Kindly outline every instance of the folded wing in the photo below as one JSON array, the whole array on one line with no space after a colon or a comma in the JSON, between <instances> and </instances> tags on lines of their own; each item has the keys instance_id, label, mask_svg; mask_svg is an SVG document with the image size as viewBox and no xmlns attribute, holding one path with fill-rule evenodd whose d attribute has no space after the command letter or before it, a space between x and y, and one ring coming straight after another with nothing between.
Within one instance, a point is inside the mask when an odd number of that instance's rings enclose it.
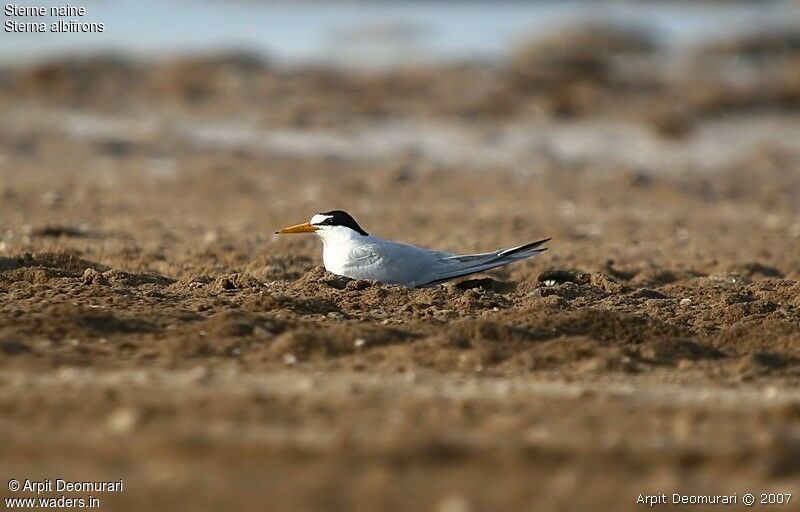
<instances>
[{"instance_id":1,"label":"folded wing","mask_svg":"<svg viewBox=\"0 0 800 512\"><path fill-rule=\"evenodd\" d=\"M542 240L510 248L501 249L492 252L476 254L449 256L440 260L441 265L436 274L430 281L415 286L420 287L427 287L453 279L484 271L517 261L532 257L546 250L542 245L551 239L547 238Z\"/></svg>"}]
</instances>

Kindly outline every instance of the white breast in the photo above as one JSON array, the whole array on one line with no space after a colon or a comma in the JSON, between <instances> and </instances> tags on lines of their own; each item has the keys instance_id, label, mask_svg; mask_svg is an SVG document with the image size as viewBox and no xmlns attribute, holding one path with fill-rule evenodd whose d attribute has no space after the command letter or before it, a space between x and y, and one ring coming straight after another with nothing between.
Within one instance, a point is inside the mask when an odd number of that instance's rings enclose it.
<instances>
[{"instance_id":1,"label":"white breast","mask_svg":"<svg viewBox=\"0 0 800 512\"><path fill-rule=\"evenodd\" d=\"M324 243L323 259L326 270L335 274L356 279L365 279L376 280L387 283L395 283L414 286L428 281L435 271L441 255L445 254L385 240L371 236L363 236L344 227L343 230L333 229L318 232Z\"/></svg>"}]
</instances>

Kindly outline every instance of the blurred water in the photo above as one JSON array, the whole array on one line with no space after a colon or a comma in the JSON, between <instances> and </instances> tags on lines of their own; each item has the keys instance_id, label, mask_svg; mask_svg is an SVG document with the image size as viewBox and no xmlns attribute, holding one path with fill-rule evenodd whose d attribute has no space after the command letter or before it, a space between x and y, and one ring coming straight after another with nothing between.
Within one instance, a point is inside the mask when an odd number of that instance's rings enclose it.
<instances>
[{"instance_id":1,"label":"blurred water","mask_svg":"<svg viewBox=\"0 0 800 512\"><path fill-rule=\"evenodd\" d=\"M494 171L501 169L528 173L554 166L593 169L629 168L659 174L689 171L711 172L740 164L768 150L788 158L800 158L800 124L795 113L731 116L706 122L689 138L678 142L664 139L643 128L640 123L621 120L532 120L510 121L487 128L441 120L389 120L352 125L346 130L254 126L239 118L202 121L150 114L144 117L103 115L65 110L18 108L10 107L0 121L0 125L6 133L62 133L80 143L114 141L146 146L157 140L170 140L181 148L177 153L212 150L253 152L292 157L332 158L345 161L385 161L414 155L425 161L465 170Z\"/></svg>"},{"instance_id":2,"label":"blurred water","mask_svg":"<svg viewBox=\"0 0 800 512\"><path fill-rule=\"evenodd\" d=\"M578 0L500 1L474 0L465 2L447 1L301 1L289 2L198 0L85 0L71 4L85 6L88 11L82 22L104 22L106 29L102 34L3 33L0 48L0 63L24 63L32 60L79 53L115 52L137 56L156 57L177 53L246 50L271 58L276 63L288 65L313 62L340 65L382 65L446 59L492 59L505 55L510 47L521 40L564 24L583 20L610 21L638 26L653 31L667 48L726 33L761 25L800 23L800 8L792 1L760 2L597 1ZM16 5L65 5L59 2L20 2Z\"/></svg>"}]
</instances>

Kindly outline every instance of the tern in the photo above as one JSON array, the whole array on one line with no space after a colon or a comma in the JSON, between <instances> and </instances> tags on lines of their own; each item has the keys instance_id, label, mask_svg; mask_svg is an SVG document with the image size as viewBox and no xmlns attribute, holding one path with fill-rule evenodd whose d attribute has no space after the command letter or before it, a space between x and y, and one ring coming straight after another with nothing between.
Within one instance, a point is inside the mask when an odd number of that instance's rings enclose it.
<instances>
[{"instance_id":1,"label":"tern","mask_svg":"<svg viewBox=\"0 0 800 512\"><path fill-rule=\"evenodd\" d=\"M279 234L314 233L323 241L323 260L326 271L353 279L374 280L389 284L400 284L413 288L429 287L454 279L487 270L532 257L546 250L542 246L549 238L522 245L484 253L460 255L426 249L383 239L369 234L346 212L338 210L315 214L308 222L287 227L274 233Z\"/></svg>"}]
</instances>

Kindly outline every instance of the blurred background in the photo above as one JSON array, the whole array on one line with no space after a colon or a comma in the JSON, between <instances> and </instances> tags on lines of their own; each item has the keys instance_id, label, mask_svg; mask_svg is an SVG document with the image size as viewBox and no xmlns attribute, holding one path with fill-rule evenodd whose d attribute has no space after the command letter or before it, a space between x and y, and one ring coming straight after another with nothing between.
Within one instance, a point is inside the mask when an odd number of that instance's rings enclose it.
<instances>
[{"instance_id":1,"label":"blurred background","mask_svg":"<svg viewBox=\"0 0 800 512\"><path fill-rule=\"evenodd\" d=\"M790 115L800 104L800 9L794 1L592 1L434 2L104 1L88 1L82 22L104 22L104 33L4 33L0 59L3 92L19 104L3 117L17 126L16 113L28 118L20 122L54 124L78 137L111 137L110 125L118 138L175 137L183 144L360 160L414 154L435 164L486 169L507 168L531 173L549 164L633 166L646 171L718 169L765 143L796 154L799 128ZM32 119L21 106L39 101L71 107L57 117Z\"/></svg>"},{"instance_id":2,"label":"blurred background","mask_svg":"<svg viewBox=\"0 0 800 512\"><path fill-rule=\"evenodd\" d=\"M19 199L30 215L15 210L9 220L33 230L57 211L62 222L99 230L127 230L114 215L101 215L76 197L74 216L68 209L73 174L93 182L107 199L134 184L164 196L150 215L155 222L176 213L178 222L196 222L185 228L216 241L228 229L251 237L256 244L267 241L270 226L333 207L347 208L385 224L387 237L403 235L393 220L404 210L420 225L431 220L430 200L397 203L397 212L381 198L405 188L436 194L436 186L413 180L455 172L465 188L457 203L438 208L457 219L459 209L475 208L488 219L501 215L532 219L531 231L566 220L565 235L596 237L620 225L597 226L592 203L576 204L578 192L556 188L614 176L642 185L655 175L697 190L702 197L741 199L747 190L768 193L770 203L785 205L788 233L800 232L793 195L800 144L800 9L795 1L432 1L271 2L267 1L87 1L81 23L104 23L103 33L4 33L0 57L0 93L3 170L22 187L21 170L26 169L30 193L51 199ZM529 202L512 212L499 200L482 200L470 181L496 173L552 190L559 203ZM11 227L0 242L8 249L25 247L29 236ZM436 234L415 229L413 243L436 243ZM196 192L173 198L169 187L192 187ZM177 215L177 198L187 202L180 207L196 215ZM291 169L296 179L285 181L278 169ZM770 230L783 225L771 211ZM145 215L123 217L126 222L139 223ZM479 243L465 234L458 245ZM33 217L34 205L43 208L41 218ZM3 21L27 22L32 19L5 17Z\"/></svg>"}]
</instances>

